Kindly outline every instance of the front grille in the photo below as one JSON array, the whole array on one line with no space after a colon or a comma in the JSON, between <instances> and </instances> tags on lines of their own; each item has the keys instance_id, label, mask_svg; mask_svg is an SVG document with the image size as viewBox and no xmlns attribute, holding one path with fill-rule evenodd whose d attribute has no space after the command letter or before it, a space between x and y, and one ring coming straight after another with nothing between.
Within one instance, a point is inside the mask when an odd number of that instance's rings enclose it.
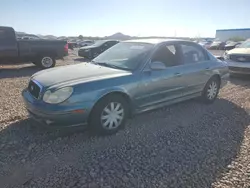
<instances>
[{"instance_id":1,"label":"front grille","mask_svg":"<svg viewBox=\"0 0 250 188\"><path fill-rule=\"evenodd\" d=\"M250 56L238 55L230 55L230 59L237 62L250 62Z\"/></svg>"},{"instance_id":2,"label":"front grille","mask_svg":"<svg viewBox=\"0 0 250 188\"><path fill-rule=\"evenodd\" d=\"M33 80L31 80L28 86L28 90L31 94L33 96L38 99L40 94L41 89L40 88Z\"/></svg>"}]
</instances>

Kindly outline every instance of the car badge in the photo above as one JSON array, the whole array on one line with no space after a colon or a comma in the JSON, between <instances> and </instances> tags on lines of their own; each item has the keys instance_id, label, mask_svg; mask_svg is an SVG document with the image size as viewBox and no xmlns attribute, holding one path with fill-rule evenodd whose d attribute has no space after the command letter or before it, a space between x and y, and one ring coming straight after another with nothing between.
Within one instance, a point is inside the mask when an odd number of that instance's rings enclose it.
<instances>
[{"instance_id":1,"label":"car badge","mask_svg":"<svg viewBox=\"0 0 250 188\"><path fill-rule=\"evenodd\" d=\"M34 86L31 86L31 91L35 90L34 89Z\"/></svg>"}]
</instances>

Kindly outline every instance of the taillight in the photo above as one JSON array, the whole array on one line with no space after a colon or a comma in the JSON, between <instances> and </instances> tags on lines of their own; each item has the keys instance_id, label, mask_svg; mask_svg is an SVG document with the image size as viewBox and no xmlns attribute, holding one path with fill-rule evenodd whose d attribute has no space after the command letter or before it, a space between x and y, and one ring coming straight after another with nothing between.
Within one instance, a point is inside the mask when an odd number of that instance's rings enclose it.
<instances>
[{"instance_id":1,"label":"taillight","mask_svg":"<svg viewBox=\"0 0 250 188\"><path fill-rule=\"evenodd\" d=\"M67 52L68 52L68 43L66 43L64 47L64 51Z\"/></svg>"}]
</instances>

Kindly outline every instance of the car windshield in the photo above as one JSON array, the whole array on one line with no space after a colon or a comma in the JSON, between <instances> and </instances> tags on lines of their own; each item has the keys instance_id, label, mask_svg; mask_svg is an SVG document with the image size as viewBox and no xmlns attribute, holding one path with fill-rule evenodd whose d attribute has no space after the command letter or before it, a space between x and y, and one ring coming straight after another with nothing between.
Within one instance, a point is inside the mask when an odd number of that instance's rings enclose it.
<instances>
[{"instance_id":1,"label":"car windshield","mask_svg":"<svg viewBox=\"0 0 250 188\"><path fill-rule=\"evenodd\" d=\"M243 48L250 48L250 40L244 42L238 47Z\"/></svg>"},{"instance_id":2,"label":"car windshield","mask_svg":"<svg viewBox=\"0 0 250 188\"><path fill-rule=\"evenodd\" d=\"M141 43L135 42L137 43L129 42L122 42L114 46L98 56L93 60L94 63L103 64L103 65L121 69L132 70L136 69L144 55L153 47L153 45L148 43Z\"/></svg>"}]
</instances>

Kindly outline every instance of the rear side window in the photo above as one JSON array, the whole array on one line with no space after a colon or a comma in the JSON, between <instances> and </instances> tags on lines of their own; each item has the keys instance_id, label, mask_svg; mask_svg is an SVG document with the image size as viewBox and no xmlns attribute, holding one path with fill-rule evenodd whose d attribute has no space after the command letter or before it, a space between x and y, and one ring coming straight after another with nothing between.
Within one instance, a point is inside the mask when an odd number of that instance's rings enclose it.
<instances>
[{"instance_id":1,"label":"rear side window","mask_svg":"<svg viewBox=\"0 0 250 188\"><path fill-rule=\"evenodd\" d=\"M190 44L183 44L179 45L181 46L183 57L184 64L189 64L201 62L207 60L208 60L207 57L202 49L197 46Z\"/></svg>"}]
</instances>

